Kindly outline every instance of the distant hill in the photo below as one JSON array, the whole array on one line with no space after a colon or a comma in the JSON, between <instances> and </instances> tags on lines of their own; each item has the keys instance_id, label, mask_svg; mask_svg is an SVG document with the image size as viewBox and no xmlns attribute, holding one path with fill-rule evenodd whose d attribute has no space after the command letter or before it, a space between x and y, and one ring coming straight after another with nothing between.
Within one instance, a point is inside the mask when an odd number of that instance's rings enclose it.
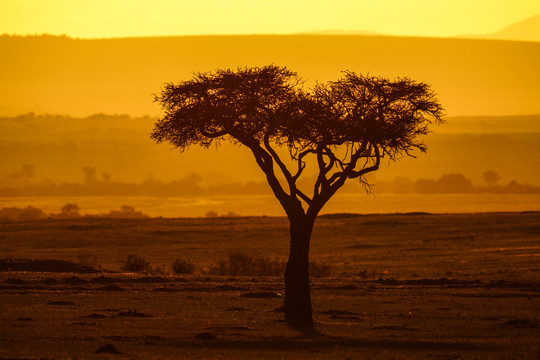
<instances>
[{"instance_id":1,"label":"distant hill","mask_svg":"<svg viewBox=\"0 0 540 360\"><path fill-rule=\"evenodd\" d=\"M495 33L486 35L472 35L462 36L467 38L488 39L508 40L519 41L529 41L540 42L540 15L535 15L531 17L510 25Z\"/></svg>"},{"instance_id":2,"label":"distant hill","mask_svg":"<svg viewBox=\"0 0 540 360\"><path fill-rule=\"evenodd\" d=\"M406 76L431 84L450 115L500 115L540 113L540 43L484 40L399 37L354 35L275 35L163 37L87 40L50 36L33 36L25 37L0 35L0 111L0 115L15 115L28 112L64 114L82 116L98 113L142 115L156 115L161 111L153 101L152 93L157 93L165 82L177 82L191 77L194 72L213 70L217 68L274 64L285 65L299 73L310 85L317 81L336 80L344 69L389 77Z\"/></svg>"},{"instance_id":3,"label":"distant hill","mask_svg":"<svg viewBox=\"0 0 540 360\"><path fill-rule=\"evenodd\" d=\"M539 41L540 41L540 15L536 15L520 22L515 23L492 35L493 38L511 40Z\"/></svg>"},{"instance_id":4,"label":"distant hill","mask_svg":"<svg viewBox=\"0 0 540 360\"><path fill-rule=\"evenodd\" d=\"M83 118L49 115L37 116L29 114L15 117L0 117L0 188L25 185L25 181L43 183L81 182L85 173L82 169L86 167L95 168L95 177L106 181L137 183L154 179L168 181L188 178L193 171L202 177L202 186L212 186L221 183L244 183L248 181L265 182L263 175L256 164L250 151L245 148L224 143L219 149L212 147L208 149L196 146L182 155L167 144L156 145L148 136L156 119L149 117L138 118L98 114ZM385 161L380 170L374 175L377 180L389 181L396 177L407 177L413 180L420 178L436 178L449 173L462 173L476 184L483 184L482 171L495 170L506 184L512 180L540 186L540 115L524 116L488 117L447 117L447 124L431 128L434 132L423 138L428 148L428 153L416 153L417 158L404 158L397 164ZM310 174L314 167L308 167L306 173Z\"/></svg>"}]
</instances>

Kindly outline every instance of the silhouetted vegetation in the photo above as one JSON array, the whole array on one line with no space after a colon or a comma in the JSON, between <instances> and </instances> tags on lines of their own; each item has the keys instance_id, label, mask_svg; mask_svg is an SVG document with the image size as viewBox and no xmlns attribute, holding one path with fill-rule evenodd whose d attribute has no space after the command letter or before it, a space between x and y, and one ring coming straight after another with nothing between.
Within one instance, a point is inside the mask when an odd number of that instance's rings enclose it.
<instances>
[{"instance_id":1,"label":"silhouetted vegetation","mask_svg":"<svg viewBox=\"0 0 540 360\"><path fill-rule=\"evenodd\" d=\"M228 212L224 214L221 214L221 215L216 212L211 210L212 211L208 211L205 215L205 217L210 218L219 218L217 217L224 218L232 218L238 217L242 216L238 214L233 212Z\"/></svg>"},{"instance_id":2,"label":"silhouetted vegetation","mask_svg":"<svg viewBox=\"0 0 540 360\"><path fill-rule=\"evenodd\" d=\"M79 205L75 203L68 203L61 208L61 213L57 215L56 216L56 217L65 218L75 218L80 217L80 212L79 214L80 209Z\"/></svg>"},{"instance_id":3,"label":"silhouetted vegetation","mask_svg":"<svg viewBox=\"0 0 540 360\"><path fill-rule=\"evenodd\" d=\"M472 181L467 178L462 174L456 173L452 174L445 174L438 179L427 179L423 178L413 181L406 177L398 177L391 181L374 181L374 187L378 193L401 194L540 194L540 187L527 184L521 184L515 181L512 181L505 185L497 185L492 182L487 186L473 186Z\"/></svg>"},{"instance_id":4,"label":"silhouetted vegetation","mask_svg":"<svg viewBox=\"0 0 540 360\"><path fill-rule=\"evenodd\" d=\"M273 260L263 257L252 257L242 253L231 253L226 260L223 260L209 267L208 273L212 275L244 276L273 276L278 277L283 276L286 262L282 260Z\"/></svg>"},{"instance_id":5,"label":"silhouetted vegetation","mask_svg":"<svg viewBox=\"0 0 540 360\"><path fill-rule=\"evenodd\" d=\"M156 98L163 108L164 116L158 120L151 136L157 142L167 142L183 151L195 145L207 147L225 142L242 145L251 151L275 196L285 211L290 223L290 250L285 272L285 293L284 310L289 326L312 333L313 327L309 280L309 244L316 217L324 206L349 179L357 179L363 186L370 187L366 175L379 169L382 160L397 160L417 150L425 152L427 148L420 138L427 134L429 125L442 122L443 109L429 85L404 78L393 80L347 72L338 80L324 84L320 83L308 90L302 87L302 79L294 72L284 67L271 66L244 68L196 74L193 79L176 84L168 83ZM308 192L300 188L300 178L308 165L317 175ZM280 153L280 148L286 149L286 154Z\"/></svg>"},{"instance_id":6,"label":"silhouetted vegetation","mask_svg":"<svg viewBox=\"0 0 540 360\"><path fill-rule=\"evenodd\" d=\"M122 270L132 272L150 272L151 268L150 263L143 258L139 256L132 254L128 254L125 259L120 262Z\"/></svg>"},{"instance_id":7,"label":"silhouetted vegetation","mask_svg":"<svg viewBox=\"0 0 540 360\"><path fill-rule=\"evenodd\" d=\"M173 262L172 267L172 269L174 273L179 274L191 274L193 273L195 269L195 265L191 262L189 260L181 259L177 259Z\"/></svg>"},{"instance_id":8,"label":"silhouetted vegetation","mask_svg":"<svg viewBox=\"0 0 540 360\"><path fill-rule=\"evenodd\" d=\"M222 260L208 268L207 272L212 275L233 276L248 276L261 277L265 276L276 277L281 277L284 273L286 265L286 261L278 259L272 259L265 257L255 257L247 255L243 253L231 253L226 260ZM319 278L328 277L331 273L331 266L325 263L314 261L310 261L310 277Z\"/></svg>"},{"instance_id":9,"label":"silhouetted vegetation","mask_svg":"<svg viewBox=\"0 0 540 360\"><path fill-rule=\"evenodd\" d=\"M82 118L54 115L28 114L14 117L0 117L0 151L3 160L0 165L0 196L162 196L217 195L224 194L231 195L272 194L265 181L249 164L251 159L237 147L226 147L220 152L206 152L196 149L190 150L190 157L179 157L165 147L157 147L147 140L147 135L155 118L148 117L135 118L124 115L117 116L98 114ZM402 167L390 165L375 180L377 192L402 193L382 185L392 182L393 177L408 177L413 183L420 178L437 180L442 174L461 173L476 186L503 186L496 192L505 192L504 187L513 179L519 184L540 185L540 166L528 166L522 154L527 153L531 159L540 158L540 149L537 145L540 141L540 116L515 116L511 117L483 117L449 118L449 123L428 138L431 151L410 161L404 158ZM482 172L492 170L500 177L496 183L487 183ZM206 167L198 167L195 175L189 162L212 163L212 175ZM349 183L341 191L359 192L358 184ZM232 166L225 160L230 157L237 159ZM299 179L303 187L309 186L305 180Z\"/></svg>"},{"instance_id":10,"label":"silhouetted vegetation","mask_svg":"<svg viewBox=\"0 0 540 360\"><path fill-rule=\"evenodd\" d=\"M482 173L483 178L488 185L488 186L492 186L496 184L500 179L500 178L499 174L492 170L489 170Z\"/></svg>"},{"instance_id":11,"label":"silhouetted vegetation","mask_svg":"<svg viewBox=\"0 0 540 360\"><path fill-rule=\"evenodd\" d=\"M24 208L19 208L15 207L5 208L0 209L0 219L15 221L28 221L39 220L47 218L47 214L40 209L30 206Z\"/></svg>"},{"instance_id":12,"label":"silhouetted vegetation","mask_svg":"<svg viewBox=\"0 0 540 360\"><path fill-rule=\"evenodd\" d=\"M271 191L265 182L226 183L206 187L201 185L202 177L196 174L192 174L183 179L169 182L154 180L150 183L146 182L139 183L103 182L97 179L91 184L86 183L82 184L73 183L53 184L52 183L15 188L0 188L0 196L7 197L20 197L63 196L67 195L74 196L174 196L182 197L197 196L240 195L270 195ZM397 177L391 181L375 180L371 183L378 193L392 193L397 194L410 193L423 194L452 193L456 194L479 193L521 193L540 193L540 187L513 181L506 184L499 184L491 182L486 186L474 186L471 180L459 173L443 174L439 179L424 178L412 180L407 177ZM107 215L111 217L135 217L136 213L125 206L119 211L114 211ZM341 192L357 193L363 189L359 183L349 183L344 185ZM67 217L77 217L75 209L63 209L61 215ZM207 217L236 217L235 213L221 214L209 212Z\"/></svg>"},{"instance_id":13,"label":"silhouetted vegetation","mask_svg":"<svg viewBox=\"0 0 540 360\"><path fill-rule=\"evenodd\" d=\"M66 203L61 209L61 213L56 213L46 214L43 210L30 206L23 208L12 207L0 209L0 219L14 221L27 221L40 220L49 218L54 219L72 219L84 217L89 218L95 217L127 219L137 219L148 218L149 216L140 211L136 211L134 207L125 205L122 205L120 210L113 210L108 213L104 214L88 215L90 214L81 215L79 205L75 203Z\"/></svg>"},{"instance_id":14,"label":"silhouetted vegetation","mask_svg":"<svg viewBox=\"0 0 540 360\"><path fill-rule=\"evenodd\" d=\"M148 218L149 216L140 211L136 211L134 207L125 205L122 205L120 210L119 211L115 210L110 211L109 213L105 215L105 217L112 218L120 218L133 219Z\"/></svg>"}]
</instances>

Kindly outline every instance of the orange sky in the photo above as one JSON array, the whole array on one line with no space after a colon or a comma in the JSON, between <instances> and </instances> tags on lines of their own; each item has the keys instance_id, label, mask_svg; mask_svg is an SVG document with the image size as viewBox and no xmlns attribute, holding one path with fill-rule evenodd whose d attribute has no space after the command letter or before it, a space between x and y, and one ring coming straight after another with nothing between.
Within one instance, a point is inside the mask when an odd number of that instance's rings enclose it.
<instances>
[{"instance_id":1,"label":"orange sky","mask_svg":"<svg viewBox=\"0 0 540 360\"><path fill-rule=\"evenodd\" d=\"M452 36L464 34L487 34L495 32L508 25L540 13L540 1L536 0L335 0L155 0L132 0L126 1L94 0L0 0L0 34L65 34L72 37L91 38L172 35L275 33L293 33L330 30L368 31L392 35L433 36Z\"/></svg>"}]
</instances>

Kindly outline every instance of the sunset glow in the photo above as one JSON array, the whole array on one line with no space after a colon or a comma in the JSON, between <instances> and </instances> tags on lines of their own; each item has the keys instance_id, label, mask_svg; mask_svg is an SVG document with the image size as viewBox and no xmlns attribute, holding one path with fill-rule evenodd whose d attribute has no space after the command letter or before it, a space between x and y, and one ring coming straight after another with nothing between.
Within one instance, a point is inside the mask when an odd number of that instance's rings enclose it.
<instances>
[{"instance_id":1,"label":"sunset glow","mask_svg":"<svg viewBox=\"0 0 540 360\"><path fill-rule=\"evenodd\" d=\"M540 13L540 2L535 0L498 1L474 0L456 0L452 1L414 0L405 1L393 0L370 1L366 0L309 1L305 0L286 1L282 0L267 1L257 0L180 0L158 0L150 2L142 0L122 1L97 0L93 1L73 0L0 0L0 33L25 35L44 33L82 38L224 34L280 34L331 31L372 32L382 34L404 36L453 36L465 34L486 34L495 32L510 24Z\"/></svg>"},{"instance_id":2,"label":"sunset glow","mask_svg":"<svg viewBox=\"0 0 540 360\"><path fill-rule=\"evenodd\" d=\"M98 359L301 359L538 358L540 292L540 0L0 0L0 310L0 359Z\"/></svg>"}]
</instances>

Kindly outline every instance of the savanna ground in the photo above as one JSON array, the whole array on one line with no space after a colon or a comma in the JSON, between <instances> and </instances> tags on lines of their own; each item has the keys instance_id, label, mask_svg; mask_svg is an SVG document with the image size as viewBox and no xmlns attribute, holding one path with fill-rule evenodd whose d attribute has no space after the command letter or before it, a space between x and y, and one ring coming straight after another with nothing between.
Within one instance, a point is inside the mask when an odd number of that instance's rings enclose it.
<instances>
[{"instance_id":1,"label":"savanna ground","mask_svg":"<svg viewBox=\"0 0 540 360\"><path fill-rule=\"evenodd\" d=\"M273 359L458 358L537 359L540 355L540 212L474 214L331 215L318 218L312 241L312 260L331 265L332 276L313 280L312 292L315 321L321 335L309 339L287 328L280 310L284 285L280 277L238 277L207 275L204 270L235 252L273 258L285 258L288 250L288 222L281 217L118 220L94 218L0 223L0 257L15 259L59 259L76 261L99 267L98 273L64 272L0 271L0 358L90 359L95 358L263 358ZM159 275L121 272L120 262L129 254L140 255L162 271ZM193 275L171 275L170 265L177 258L189 260L197 267Z\"/></svg>"}]
</instances>

